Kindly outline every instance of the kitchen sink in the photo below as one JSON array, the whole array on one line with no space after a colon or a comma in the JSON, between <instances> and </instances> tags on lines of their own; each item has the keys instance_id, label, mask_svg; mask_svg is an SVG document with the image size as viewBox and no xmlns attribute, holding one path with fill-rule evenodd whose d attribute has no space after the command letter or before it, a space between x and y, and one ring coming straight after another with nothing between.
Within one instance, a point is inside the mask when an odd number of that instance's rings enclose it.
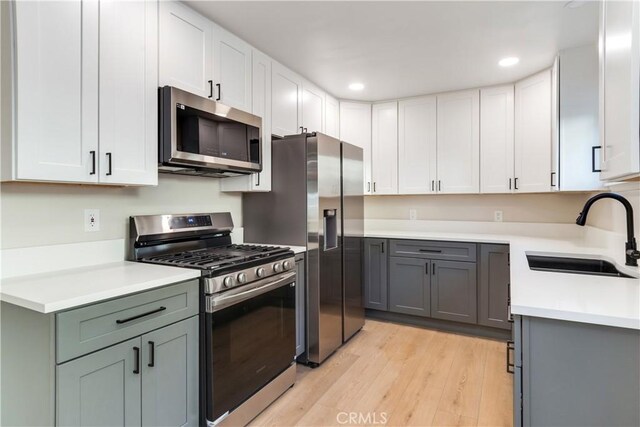
<instances>
[{"instance_id":1,"label":"kitchen sink","mask_svg":"<svg viewBox=\"0 0 640 427\"><path fill-rule=\"evenodd\" d=\"M542 255L531 255L527 254L527 258L530 269L534 270L555 272L577 274L598 275L602 276L628 278L634 278L634 277L620 271L617 268L614 264L608 261L600 259L594 259L565 257Z\"/></svg>"}]
</instances>

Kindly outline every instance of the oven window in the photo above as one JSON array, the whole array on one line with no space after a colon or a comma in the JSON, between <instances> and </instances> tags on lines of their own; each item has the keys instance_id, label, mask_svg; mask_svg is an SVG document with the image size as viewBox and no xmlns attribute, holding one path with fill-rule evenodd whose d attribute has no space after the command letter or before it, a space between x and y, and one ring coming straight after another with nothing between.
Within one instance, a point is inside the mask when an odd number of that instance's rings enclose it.
<instances>
[{"instance_id":1,"label":"oven window","mask_svg":"<svg viewBox=\"0 0 640 427\"><path fill-rule=\"evenodd\" d=\"M295 353L295 289L291 283L219 311L211 314L207 314L207 373L207 419L214 421L226 412L234 409L288 367L294 359Z\"/></svg>"},{"instance_id":2,"label":"oven window","mask_svg":"<svg viewBox=\"0 0 640 427\"><path fill-rule=\"evenodd\" d=\"M259 132L258 128L221 117L185 106L177 107L177 128L177 150L191 153L246 162L259 163Z\"/></svg>"}]
</instances>

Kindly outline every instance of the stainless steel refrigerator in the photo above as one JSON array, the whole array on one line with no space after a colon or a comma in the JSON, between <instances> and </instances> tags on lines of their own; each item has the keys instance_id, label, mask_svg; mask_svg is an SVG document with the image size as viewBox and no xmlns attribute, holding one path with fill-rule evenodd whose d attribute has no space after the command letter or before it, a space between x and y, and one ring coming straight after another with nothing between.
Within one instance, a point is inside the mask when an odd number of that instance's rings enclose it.
<instances>
[{"instance_id":1,"label":"stainless steel refrigerator","mask_svg":"<svg viewBox=\"0 0 640 427\"><path fill-rule=\"evenodd\" d=\"M306 246L306 317L307 339L305 357L309 364L320 364L364 325L363 290L364 201L363 192L363 149L319 133L288 136L282 139L274 139L272 143L272 191L265 193L247 193L243 195L244 240L248 242Z\"/></svg>"}]
</instances>

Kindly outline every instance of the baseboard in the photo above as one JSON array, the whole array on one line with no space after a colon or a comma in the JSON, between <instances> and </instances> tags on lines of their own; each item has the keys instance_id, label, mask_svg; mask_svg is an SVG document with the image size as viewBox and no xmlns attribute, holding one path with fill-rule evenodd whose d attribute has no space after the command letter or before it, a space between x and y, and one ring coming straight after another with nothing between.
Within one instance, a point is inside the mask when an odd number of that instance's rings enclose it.
<instances>
[{"instance_id":1,"label":"baseboard","mask_svg":"<svg viewBox=\"0 0 640 427\"><path fill-rule=\"evenodd\" d=\"M430 318L426 318L398 313L387 312L376 310L366 309L365 314L366 318L416 326L442 331L450 332L467 335L484 337L501 340L508 340L512 339L512 331L478 325L467 324Z\"/></svg>"}]
</instances>

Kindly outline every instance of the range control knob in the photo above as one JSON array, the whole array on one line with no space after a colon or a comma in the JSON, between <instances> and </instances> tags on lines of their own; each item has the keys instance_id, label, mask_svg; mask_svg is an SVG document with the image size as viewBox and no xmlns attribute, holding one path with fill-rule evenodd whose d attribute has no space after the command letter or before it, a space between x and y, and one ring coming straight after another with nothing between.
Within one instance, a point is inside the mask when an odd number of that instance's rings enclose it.
<instances>
[{"instance_id":1,"label":"range control knob","mask_svg":"<svg viewBox=\"0 0 640 427\"><path fill-rule=\"evenodd\" d=\"M283 268L282 263L275 263L274 265L273 263L273 268L274 272L279 273L283 271Z\"/></svg>"},{"instance_id":2,"label":"range control knob","mask_svg":"<svg viewBox=\"0 0 640 427\"><path fill-rule=\"evenodd\" d=\"M282 264L285 271L291 270L292 266L292 264L291 262L287 260L288 261L284 261L283 264Z\"/></svg>"},{"instance_id":3,"label":"range control knob","mask_svg":"<svg viewBox=\"0 0 640 427\"><path fill-rule=\"evenodd\" d=\"M264 277L266 272L264 268L261 267L257 269L256 272L257 277L261 278Z\"/></svg>"},{"instance_id":4,"label":"range control knob","mask_svg":"<svg viewBox=\"0 0 640 427\"><path fill-rule=\"evenodd\" d=\"M229 276L226 276L223 281L223 285L228 288L232 286L233 284L233 277Z\"/></svg>"},{"instance_id":5,"label":"range control knob","mask_svg":"<svg viewBox=\"0 0 640 427\"><path fill-rule=\"evenodd\" d=\"M238 283L242 284L246 283L247 279L247 277L245 273L240 273L237 275L237 279Z\"/></svg>"}]
</instances>

